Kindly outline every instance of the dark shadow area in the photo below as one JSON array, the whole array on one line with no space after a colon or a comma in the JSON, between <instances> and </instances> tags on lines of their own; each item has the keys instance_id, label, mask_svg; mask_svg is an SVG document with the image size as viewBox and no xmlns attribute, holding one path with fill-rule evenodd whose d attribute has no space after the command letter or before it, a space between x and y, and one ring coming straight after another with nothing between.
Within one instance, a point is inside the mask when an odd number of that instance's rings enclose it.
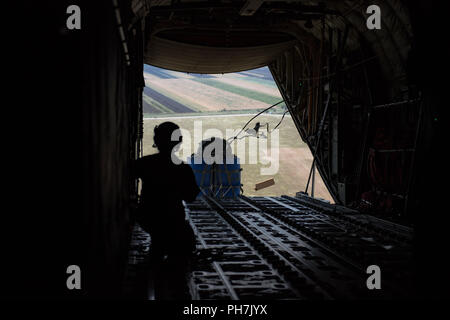
<instances>
[{"instance_id":1,"label":"dark shadow area","mask_svg":"<svg viewBox=\"0 0 450 320\"><path fill-rule=\"evenodd\" d=\"M203 299L250 299L256 296L271 299L322 299L330 297L384 299L383 292L367 292L365 266L382 261L394 283L412 268L413 287L394 285L387 298L398 299L397 288L407 292L407 298L448 298L449 278L447 205L448 163L445 151L448 144L448 83L447 12L434 1L394 1L378 1L388 15L381 30L366 31L364 8L356 12L347 2L324 1L324 5L266 2L251 15L239 14L244 2L211 2L191 4L163 1L152 10L142 1L21 1L20 8L6 11L14 19L6 30L7 58L3 59L4 94L2 107L3 189L0 295L5 298L64 299L90 299L123 298L125 281L137 220L152 236L150 252L157 278L154 285L164 298L186 297L184 278L186 255L193 250L195 232L197 249L211 250L214 260L201 259L193 273L191 298ZM169 162L167 136L175 126L155 130L162 135L155 141L161 153L135 161L142 155L144 62L189 72L234 72L269 65L302 139L317 156L317 167L338 205L327 206L302 195L291 197L244 198L230 201L207 198L187 204L191 226L185 222L182 201L194 200L198 193L191 168ZM403 140L410 147L413 131L396 132L398 125L421 118L413 165L394 156L370 156L370 148L396 145L388 140ZM404 190L405 175L412 179L405 203L401 204L399 225L382 219L391 218L383 208L391 208L386 194ZM405 102L409 107L420 100L421 114L411 108L398 115L373 116L370 127L368 113L375 106ZM82 30L67 30L67 7L75 3L82 8ZM81 268L81 290L67 289L68 267L74 264ZM375 218L354 211L363 200L375 201L382 212ZM230 28L245 29L242 38L236 30L224 41L214 38ZM136 207L137 175L143 180L142 202ZM362 272L355 278L351 264L357 261ZM183 28L188 31L197 28L183 44ZM251 36L271 29L270 38ZM374 182L384 193L370 189ZM390 167L379 174L386 161ZM412 254L414 263L405 264ZM207 26L220 31L207 32ZM253 45L242 52L246 43ZM332 22L339 18L346 23Z\"/></svg>"}]
</instances>

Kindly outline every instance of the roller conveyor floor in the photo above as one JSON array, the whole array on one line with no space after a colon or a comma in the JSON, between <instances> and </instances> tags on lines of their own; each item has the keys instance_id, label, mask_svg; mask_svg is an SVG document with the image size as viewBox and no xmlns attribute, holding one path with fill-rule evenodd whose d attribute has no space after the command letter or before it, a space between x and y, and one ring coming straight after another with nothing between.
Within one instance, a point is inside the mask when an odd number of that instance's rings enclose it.
<instances>
[{"instance_id":1,"label":"roller conveyor floor","mask_svg":"<svg viewBox=\"0 0 450 320\"><path fill-rule=\"evenodd\" d=\"M189 298L196 300L236 300L259 299L271 300L286 299L311 300L320 299L381 299L404 298L411 294L411 279L412 229L348 210L341 210L338 206L324 205L304 197L284 197L243 197L232 200L223 200L207 197L186 205L186 215L197 237L197 250L209 253L192 263L186 282ZM132 240L125 289L125 296L136 298L153 298L154 294L148 280L148 256L150 237L136 226ZM370 275L366 272L369 265L377 265L381 271L382 290L369 290L366 283Z\"/></svg>"}]
</instances>

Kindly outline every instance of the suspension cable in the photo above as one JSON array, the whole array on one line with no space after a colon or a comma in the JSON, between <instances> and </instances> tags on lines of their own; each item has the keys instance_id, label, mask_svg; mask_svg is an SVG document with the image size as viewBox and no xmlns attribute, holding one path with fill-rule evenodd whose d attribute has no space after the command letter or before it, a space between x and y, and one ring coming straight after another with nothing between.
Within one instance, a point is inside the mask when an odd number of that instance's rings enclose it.
<instances>
[{"instance_id":1,"label":"suspension cable","mask_svg":"<svg viewBox=\"0 0 450 320\"><path fill-rule=\"evenodd\" d=\"M277 104L272 105L265 109L261 111L250 119L234 137L229 138L227 142L230 140L236 140L239 135L240 134L241 134L248 125L250 122L263 113L276 106L284 102L284 100L282 100L276 103Z\"/></svg>"}]
</instances>

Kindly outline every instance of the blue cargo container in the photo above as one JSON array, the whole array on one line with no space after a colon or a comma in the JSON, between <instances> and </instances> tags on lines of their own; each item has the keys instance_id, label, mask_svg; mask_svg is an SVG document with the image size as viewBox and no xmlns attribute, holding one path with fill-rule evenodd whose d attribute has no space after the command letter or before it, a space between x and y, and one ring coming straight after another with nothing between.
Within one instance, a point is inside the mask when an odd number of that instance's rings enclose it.
<instances>
[{"instance_id":1,"label":"blue cargo container","mask_svg":"<svg viewBox=\"0 0 450 320\"><path fill-rule=\"evenodd\" d=\"M241 193L241 168L239 160L240 159L233 155L233 163L227 164L206 164L202 158L202 163L196 164L194 161L194 154L186 160L193 170L197 184L201 191L199 196L203 194L219 198L237 198Z\"/></svg>"}]
</instances>

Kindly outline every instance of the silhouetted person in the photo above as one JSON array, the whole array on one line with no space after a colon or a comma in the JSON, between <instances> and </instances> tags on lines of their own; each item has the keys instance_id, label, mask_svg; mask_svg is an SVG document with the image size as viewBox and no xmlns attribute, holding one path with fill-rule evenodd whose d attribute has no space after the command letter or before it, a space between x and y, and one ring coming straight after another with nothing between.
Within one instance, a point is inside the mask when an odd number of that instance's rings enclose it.
<instances>
[{"instance_id":1,"label":"silhouetted person","mask_svg":"<svg viewBox=\"0 0 450 320\"><path fill-rule=\"evenodd\" d=\"M142 180L141 200L138 220L140 224L151 236L151 243L150 254L152 258L153 264L157 264L159 269L164 265L163 270L164 276L160 273L156 277L162 276L168 277L175 282L184 281L181 277L182 269L187 262L187 258L195 249L195 236L190 226L185 219L185 213L182 201L193 202L200 191L196 183L194 175L190 166L184 163L177 164L172 161L172 153L177 150L182 140L181 134L177 141L172 141L172 134L180 128L172 122L164 122L154 128L154 145L160 150L157 154L146 156L136 161L134 174Z\"/></svg>"}]
</instances>

